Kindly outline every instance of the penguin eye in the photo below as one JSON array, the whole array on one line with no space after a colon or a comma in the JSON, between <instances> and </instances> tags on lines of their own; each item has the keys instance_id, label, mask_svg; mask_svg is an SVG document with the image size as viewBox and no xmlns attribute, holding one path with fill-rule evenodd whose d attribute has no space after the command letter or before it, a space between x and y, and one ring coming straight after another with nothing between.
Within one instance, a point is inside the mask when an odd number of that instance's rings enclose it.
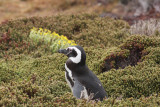
<instances>
[{"instance_id":1,"label":"penguin eye","mask_svg":"<svg viewBox=\"0 0 160 107\"><path fill-rule=\"evenodd\" d=\"M73 50L69 48L66 50L70 52Z\"/></svg>"}]
</instances>

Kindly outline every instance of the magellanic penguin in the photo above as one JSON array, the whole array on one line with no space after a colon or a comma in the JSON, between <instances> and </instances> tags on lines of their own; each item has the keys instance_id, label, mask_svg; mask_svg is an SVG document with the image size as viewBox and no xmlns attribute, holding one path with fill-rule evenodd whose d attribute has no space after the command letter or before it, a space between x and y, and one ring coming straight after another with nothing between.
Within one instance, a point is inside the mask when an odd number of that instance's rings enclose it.
<instances>
[{"instance_id":1,"label":"magellanic penguin","mask_svg":"<svg viewBox=\"0 0 160 107\"><path fill-rule=\"evenodd\" d=\"M86 56L85 52L81 46L72 46L65 49L61 49L57 51L60 53L62 53L69 57L65 64L65 70L66 68L65 77L67 82L70 87L72 92L75 97L79 99L79 98L83 98L89 100L101 100L101 101L106 97L107 97L106 93L100 81L94 73L87 67L86 62Z\"/></svg>"}]
</instances>

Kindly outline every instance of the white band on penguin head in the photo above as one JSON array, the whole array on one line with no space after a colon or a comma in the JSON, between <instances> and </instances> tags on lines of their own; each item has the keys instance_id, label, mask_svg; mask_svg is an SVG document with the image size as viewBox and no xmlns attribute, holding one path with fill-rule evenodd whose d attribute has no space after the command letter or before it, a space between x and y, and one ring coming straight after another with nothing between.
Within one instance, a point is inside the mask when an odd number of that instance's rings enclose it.
<instances>
[{"instance_id":1,"label":"white band on penguin head","mask_svg":"<svg viewBox=\"0 0 160 107\"><path fill-rule=\"evenodd\" d=\"M74 47L69 47L67 48L73 49L77 52L77 56L75 57L70 57L69 59L74 63L78 64L81 60L81 52L78 48Z\"/></svg>"}]
</instances>

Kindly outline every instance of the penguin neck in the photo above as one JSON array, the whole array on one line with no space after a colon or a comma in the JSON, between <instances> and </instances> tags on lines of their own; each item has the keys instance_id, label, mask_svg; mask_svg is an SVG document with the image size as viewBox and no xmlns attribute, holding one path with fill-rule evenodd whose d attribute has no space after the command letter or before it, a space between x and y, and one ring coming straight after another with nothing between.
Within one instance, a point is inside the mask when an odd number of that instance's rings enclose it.
<instances>
[{"instance_id":1,"label":"penguin neck","mask_svg":"<svg viewBox=\"0 0 160 107\"><path fill-rule=\"evenodd\" d=\"M79 63L75 63L72 59L69 58L66 62L67 66L85 66L86 65L85 60L81 60Z\"/></svg>"},{"instance_id":2,"label":"penguin neck","mask_svg":"<svg viewBox=\"0 0 160 107\"><path fill-rule=\"evenodd\" d=\"M73 63L70 59L67 60L65 64L65 69L66 69L66 71L69 71L67 69L69 69L72 75L72 76L75 76L84 72L82 70L83 68L86 68L86 65L85 64L80 64L79 62L78 64ZM66 69L66 68L68 68Z\"/></svg>"},{"instance_id":3,"label":"penguin neck","mask_svg":"<svg viewBox=\"0 0 160 107\"><path fill-rule=\"evenodd\" d=\"M79 55L75 56L77 57L71 57L66 61L72 64L84 66L83 65L87 64L85 63L86 61L85 57L84 59L83 56Z\"/></svg>"}]
</instances>

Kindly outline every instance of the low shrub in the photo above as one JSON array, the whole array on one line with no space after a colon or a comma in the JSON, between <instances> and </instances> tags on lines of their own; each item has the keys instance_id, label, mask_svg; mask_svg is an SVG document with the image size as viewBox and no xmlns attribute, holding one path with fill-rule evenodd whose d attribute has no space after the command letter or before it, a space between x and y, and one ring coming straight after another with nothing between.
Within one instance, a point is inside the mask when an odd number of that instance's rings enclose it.
<instances>
[{"instance_id":1,"label":"low shrub","mask_svg":"<svg viewBox=\"0 0 160 107\"><path fill-rule=\"evenodd\" d=\"M96 15L91 15L86 14L82 15L59 16L51 17L43 17L45 18L37 17L27 18L10 21L0 25L0 46L0 96L0 106L69 106L140 106L160 106L160 94L159 96L160 88L160 65L159 67L160 59L160 45L159 38L156 36L145 37L147 36L130 35L128 30L129 30L128 24L120 20L115 20L108 18L101 18ZM109 97L101 102L88 101L74 98L65 80L64 71L65 71L64 64L67 59L67 57L61 54L51 52L48 45L41 43L37 44L29 38L30 30L34 27L48 29L56 32L60 35L64 35L68 38L75 41L78 44L84 47L87 55L87 64L92 71L99 77Z\"/></svg>"}]
</instances>

